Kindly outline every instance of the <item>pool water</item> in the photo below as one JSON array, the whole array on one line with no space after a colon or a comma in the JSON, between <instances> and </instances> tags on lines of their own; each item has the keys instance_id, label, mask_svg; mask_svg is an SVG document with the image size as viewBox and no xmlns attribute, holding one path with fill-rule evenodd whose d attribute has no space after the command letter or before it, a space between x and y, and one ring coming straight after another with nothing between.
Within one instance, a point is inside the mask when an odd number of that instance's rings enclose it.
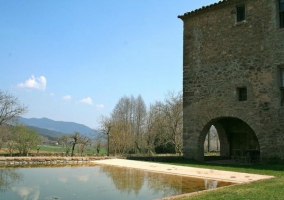
<instances>
[{"instance_id":1,"label":"pool water","mask_svg":"<svg viewBox=\"0 0 284 200\"><path fill-rule=\"evenodd\" d=\"M90 200L140 200L154 199L188 193L230 185L233 183L192 178L158 173L149 172L133 169L108 166L94 165L96 166L76 166L54 167L12 168L4 168L0 169L0 200L15 200L19 199L32 200L71 200L75 199Z\"/></svg>"}]
</instances>

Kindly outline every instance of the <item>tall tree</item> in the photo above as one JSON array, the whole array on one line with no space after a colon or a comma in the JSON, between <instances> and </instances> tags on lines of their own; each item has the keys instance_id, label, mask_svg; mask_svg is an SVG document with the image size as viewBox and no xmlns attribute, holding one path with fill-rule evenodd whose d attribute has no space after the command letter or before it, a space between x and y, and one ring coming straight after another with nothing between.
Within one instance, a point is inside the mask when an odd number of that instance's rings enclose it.
<instances>
[{"instance_id":1,"label":"tall tree","mask_svg":"<svg viewBox=\"0 0 284 200\"><path fill-rule=\"evenodd\" d=\"M79 132L75 132L75 133L69 136L71 140L72 147L71 152L71 157L75 156L74 155L74 152L76 144L80 143L79 142L80 133Z\"/></svg>"},{"instance_id":2,"label":"tall tree","mask_svg":"<svg viewBox=\"0 0 284 200\"><path fill-rule=\"evenodd\" d=\"M151 155L155 154L157 146L158 147L164 145L165 138L165 134L166 132L164 128L165 124L163 115L162 114L162 106L161 102L157 102L153 105L150 105L150 106L146 119L146 125L145 132L143 137L145 141L145 148L147 151L147 155Z\"/></svg>"},{"instance_id":3,"label":"tall tree","mask_svg":"<svg viewBox=\"0 0 284 200\"><path fill-rule=\"evenodd\" d=\"M182 141L183 133L183 110L182 97L181 93L176 94L173 92L168 92L165 101L163 105L163 112L165 119L165 125L167 128L167 133L168 131L167 138L167 142L172 144L175 148L175 152L180 154L182 153L183 145L183 139Z\"/></svg>"},{"instance_id":4,"label":"tall tree","mask_svg":"<svg viewBox=\"0 0 284 200\"><path fill-rule=\"evenodd\" d=\"M145 103L140 94L135 100L134 111L134 120L135 142L135 146L139 154L140 153L141 153L143 146L143 138L145 127L146 124L145 124L147 113L147 111Z\"/></svg>"},{"instance_id":5,"label":"tall tree","mask_svg":"<svg viewBox=\"0 0 284 200\"><path fill-rule=\"evenodd\" d=\"M6 93L0 90L0 127L3 123L7 123L13 121L14 118L18 116L23 114L27 112L28 108L27 106L23 105L22 106L17 98L7 92Z\"/></svg>"},{"instance_id":6,"label":"tall tree","mask_svg":"<svg viewBox=\"0 0 284 200\"><path fill-rule=\"evenodd\" d=\"M97 154L99 154L101 149L104 144L103 138L103 134L101 133L99 134L97 134L94 139L93 141L93 145L95 149Z\"/></svg>"},{"instance_id":7,"label":"tall tree","mask_svg":"<svg viewBox=\"0 0 284 200\"><path fill-rule=\"evenodd\" d=\"M107 156L109 156L110 150L110 138L111 130L113 126L112 119L108 117L102 116L101 115L99 122L100 126L100 130L102 134L102 136L104 136L106 138L107 142Z\"/></svg>"}]
</instances>

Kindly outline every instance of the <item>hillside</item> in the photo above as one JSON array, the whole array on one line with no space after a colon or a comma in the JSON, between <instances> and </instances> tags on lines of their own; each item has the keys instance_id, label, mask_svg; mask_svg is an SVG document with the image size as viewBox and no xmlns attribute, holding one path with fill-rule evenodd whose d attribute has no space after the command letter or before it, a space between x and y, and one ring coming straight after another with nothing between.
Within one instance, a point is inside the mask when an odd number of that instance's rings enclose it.
<instances>
[{"instance_id":1,"label":"hillside","mask_svg":"<svg viewBox=\"0 0 284 200\"><path fill-rule=\"evenodd\" d=\"M37 130L43 132L51 136L53 135L56 137L63 134L70 134L76 132L78 132L84 135L91 136L97 135L100 132L90 128L87 126L73 122L56 121L46 118L39 118L41 119L35 118L28 118L18 117L19 122L25 125L42 129L46 129L52 132L48 132L48 133L44 130Z\"/></svg>"},{"instance_id":2,"label":"hillside","mask_svg":"<svg viewBox=\"0 0 284 200\"><path fill-rule=\"evenodd\" d=\"M33 126L29 126L27 125L28 128L33 130L37 132L38 134L54 138L56 138L62 135L64 135L64 133L59 132L50 130L37 127Z\"/></svg>"}]
</instances>

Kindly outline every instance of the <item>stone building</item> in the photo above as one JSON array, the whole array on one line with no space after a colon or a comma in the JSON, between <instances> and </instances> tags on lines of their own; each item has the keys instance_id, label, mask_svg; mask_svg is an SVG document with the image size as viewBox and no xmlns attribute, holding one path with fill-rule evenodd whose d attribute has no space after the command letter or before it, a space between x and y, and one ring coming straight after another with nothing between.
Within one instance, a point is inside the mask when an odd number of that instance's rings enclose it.
<instances>
[{"instance_id":1,"label":"stone building","mask_svg":"<svg viewBox=\"0 0 284 200\"><path fill-rule=\"evenodd\" d=\"M200 161L204 160L204 140L209 129L213 124L217 129L220 141L220 154L227 157L240 156L259 157L263 159L277 158L284 159L284 0L225 0L178 16L184 23L183 43L183 76L184 128L184 157L193 158Z\"/></svg>"}]
</instances>

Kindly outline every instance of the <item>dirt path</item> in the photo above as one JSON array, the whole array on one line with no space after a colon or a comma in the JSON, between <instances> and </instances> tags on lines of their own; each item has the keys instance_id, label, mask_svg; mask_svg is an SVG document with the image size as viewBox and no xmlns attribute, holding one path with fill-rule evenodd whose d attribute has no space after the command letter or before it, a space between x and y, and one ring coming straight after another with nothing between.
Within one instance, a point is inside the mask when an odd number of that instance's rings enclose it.
<instances>
[{"instance_id":1,"label":"dirt path","mask_svg":"<svg viewBox=\"0 0 284 200\"><path fill-rule=\"evenodd\" d=\"M163 173L183 176L199 178L205 179L209 179L237 183L246 183L260 180L273 178L273 176L262 175L245 173L234 172L217 170L197 168L191 167L178 166L166 164L152 163L153 162L136 161L121 159L109 159L107 160L90 161L93 163L116 166L121 167L135 168L136 169L150 171L159 173Z\"/></svg>"}]
</instances>

